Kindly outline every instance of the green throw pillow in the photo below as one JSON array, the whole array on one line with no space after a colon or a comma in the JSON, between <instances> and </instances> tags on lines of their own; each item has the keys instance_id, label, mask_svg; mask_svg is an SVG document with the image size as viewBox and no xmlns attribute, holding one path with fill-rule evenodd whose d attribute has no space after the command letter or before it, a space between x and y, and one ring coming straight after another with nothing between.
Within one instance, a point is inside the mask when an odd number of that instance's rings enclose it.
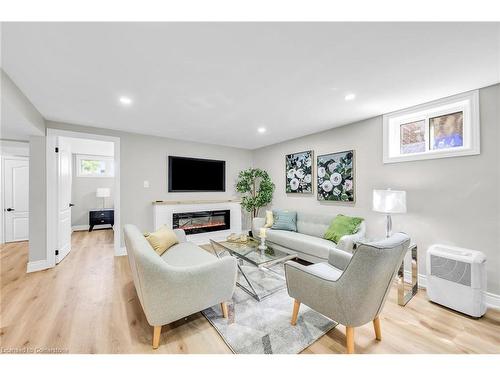
<instances>
[{"instance_id":1,"label":"green throw pillow","mask_svg":"<svg viewBox=\"0 0 500 375\"><path fill-rule=\"evenodd\" d=\"M341 237L345 235L351 235L357 232L361 223L364 219L363 218L346 216L339 214L332 221L324 236L325 239L338 243Z\"/></svg>"},{"instance_id":2,"label":"green throw pillow","mask_svg":"<svg viewBox=\"0 0 500 375\"><path fill-rule=\"evenodd\" d=\"M270 229L282 230L293 231L297 232L297 212L292 211L273 210L273 224Z\"/></svg>"}]
</instances>

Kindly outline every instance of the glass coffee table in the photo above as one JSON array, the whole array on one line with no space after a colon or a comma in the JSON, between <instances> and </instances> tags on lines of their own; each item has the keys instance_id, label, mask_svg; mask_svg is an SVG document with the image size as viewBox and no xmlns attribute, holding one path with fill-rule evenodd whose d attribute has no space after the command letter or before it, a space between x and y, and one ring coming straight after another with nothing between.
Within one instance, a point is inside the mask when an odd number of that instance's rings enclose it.
<instances>
[{"instance_id":1,"label":"glass coffee table","mask_svg":"<svg viewBox=\"0 0 500 375\"><path fill-rule=\"evenodd\" d=\"M226 253L237 258L237 262L239 273L237 283L239 287L258 301L260 301L286 287L286 282L283 270L282 264L287 261L297 257L297 253L287 253L274 248L272 242L266 241L267 250L261 251L258 247L260 242L253 238L249 238L247 242L243 243L223 241L210 240L214 253L220 258Z\"/></svg>"}]
</instances>

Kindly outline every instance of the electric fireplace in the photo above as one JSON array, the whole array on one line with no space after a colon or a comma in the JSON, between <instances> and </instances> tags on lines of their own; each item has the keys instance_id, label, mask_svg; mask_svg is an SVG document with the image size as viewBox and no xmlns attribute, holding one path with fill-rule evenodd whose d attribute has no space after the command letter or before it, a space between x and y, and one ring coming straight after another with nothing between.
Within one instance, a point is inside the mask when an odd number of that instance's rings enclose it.
<instances>
[{"instance_id":1,"label":"electric fireplace","mask_svg":"<svg viewBox=\"0 0 500 375\"><path fill-rule=\"evenodd\" d=\"M191 212L173 213L172 219L173 229L183 229L187 235L201 233L218 231L230 229L230 210L216 210L212 211L205 211Z\"/></svg>"}]
</instances>

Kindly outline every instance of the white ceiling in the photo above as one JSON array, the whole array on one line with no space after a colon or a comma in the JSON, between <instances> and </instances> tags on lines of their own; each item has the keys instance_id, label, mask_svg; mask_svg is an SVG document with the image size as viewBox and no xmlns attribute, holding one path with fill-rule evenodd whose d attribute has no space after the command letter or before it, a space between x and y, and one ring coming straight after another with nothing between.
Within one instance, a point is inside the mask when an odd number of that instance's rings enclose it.
<instances>
[{"instance_id":1,"label":"white ceiling","mask_svg":"<svg viewBox=\"0 0 500 375\"><path fill-rule=\"evenodd\" d=\"M500 82L500 23L193 23L9 23L2 26L2 67L46 119L253 149L465 91ZM117 103L120 95L130 96L135 102L126 108ZM356 93L356 99L347 102L343 99L347 93ZM267 127L266 134L258 134L256 128Z\"/></svg>"},{"instance_id":2,"label":"white ceiling","mask_svg":"<svg viewBox=\"0 0 500 375\"><path fill-rule=\"evenodd\" d=\"M90 139L81 138L65 137L61 137L69 147L73 154L95 155L102 156L114 156L114 143L112 142L102 141Z\"/></svg>"}]
</instances>

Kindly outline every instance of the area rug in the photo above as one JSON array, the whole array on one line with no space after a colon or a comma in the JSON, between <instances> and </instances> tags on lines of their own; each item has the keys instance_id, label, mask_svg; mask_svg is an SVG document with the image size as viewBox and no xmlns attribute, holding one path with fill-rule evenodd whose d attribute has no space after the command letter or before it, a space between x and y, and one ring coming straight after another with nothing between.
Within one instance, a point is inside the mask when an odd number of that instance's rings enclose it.
<instances>
[{"instance_id":1,"label":"area rug","mask_svg":"<svg viewBox=\"0 0 500 375\"><path fill-rule=\"evenodd\" d=\"M245 292L240 287L236 287L232 302L228 302L229 318L224 319L219 305L207 309L201 312L215 328L233 352L237 354L296 354L309 346L338 324L304 305L301 305L296 326L290 324L293 305L293 299L289 297L286 288L279 291L259 302ZM252 280L257 279L260 285L270 282L275 282L272 277L268 279L255 267L243 266L246 273ZM282 266L278 271L282 274Z\"/></svg>"}]
</instances>

